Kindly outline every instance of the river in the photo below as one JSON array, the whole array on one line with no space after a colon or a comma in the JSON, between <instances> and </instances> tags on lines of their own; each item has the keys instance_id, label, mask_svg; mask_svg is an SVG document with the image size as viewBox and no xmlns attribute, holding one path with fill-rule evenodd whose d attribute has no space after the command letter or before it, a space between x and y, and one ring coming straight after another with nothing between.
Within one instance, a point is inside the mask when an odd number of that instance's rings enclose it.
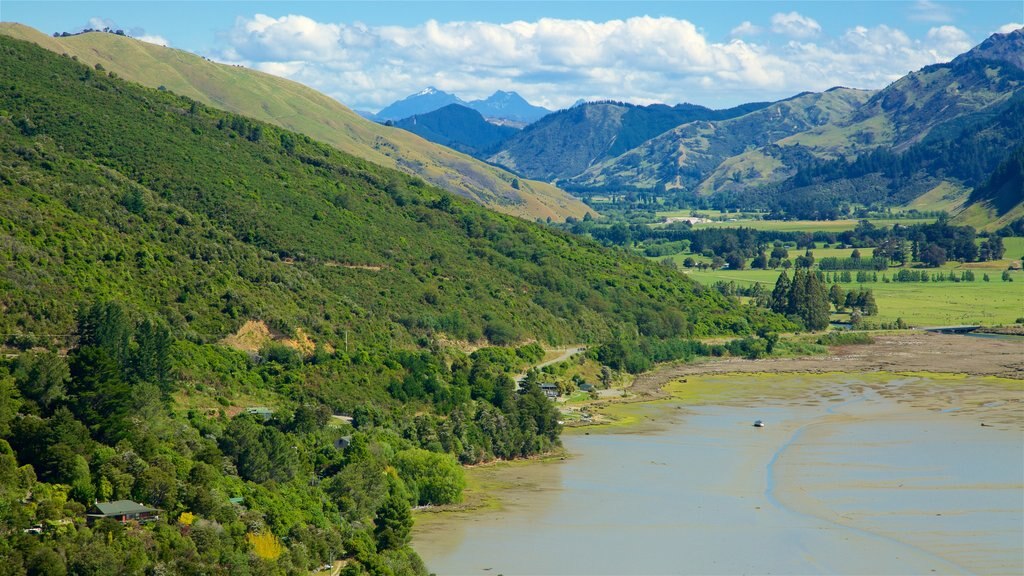
<instances>
[{"instance_id":1,"label":"river","mask_svg":"<svg viewBox=\"0 0 1024 576\"><path fill-rule=\"evenodd\" d=\"M1021 574L1024 570L1024 441L1019 410L993 398L1020 398L1016 384L997 386L989 397L966 392L992 389L984 378L934 382L923 376L833 375L725 375L705 379L728 390L720 405L706 399L698 405L665 402L631 407L649 428L642 433L609 432L567 435L563 440L572 457L563 462L508 468L506 472L521 488L505 491L503 508L426 521L416 529L413 545L436 574L821 574ZM778 392L744 400L745 390L767 385ZM765 419L765 429L750 426L755 419ZM978 425L987 416L994 424Z\"/></svg>"}]
</instances>

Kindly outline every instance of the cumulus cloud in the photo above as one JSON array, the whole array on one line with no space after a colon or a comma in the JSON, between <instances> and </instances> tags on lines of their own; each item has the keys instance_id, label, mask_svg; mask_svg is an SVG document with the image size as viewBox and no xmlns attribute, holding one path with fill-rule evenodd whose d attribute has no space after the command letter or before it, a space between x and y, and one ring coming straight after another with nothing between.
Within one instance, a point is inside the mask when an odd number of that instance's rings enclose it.
<instances>
[{"instance_id":1,"label":"cumulus cloud","mask_svg":"<svg viewBox=\"0 0 1024 576\"><path fill-rule=\"evenodd\" d=\"M789 36L795 38L811 38L820 34L822 30L820 24L812 18L806 17L796 12L788 13L777 13L772 16L771 23L773 32Z\"/></svg>"},{"instance_id":2,"label":"cumulus cloud","mask_svg":"<svg viewBox=\"0 0 1024 576\"><path fill-rule=\"evenodd\" d=\"M1022 28L1024 28L1024 23L1007 23L997 29L996 32L999 33L1004 34L1012 32Z\"/></svg>"},{"instance_id":3,"label":"cumulus cloud","mask_svg":"<svg viewBox=\"0 0 1024 576\"><path fill-rule=\"evenodd\" d=\"M165 38L161 36L157 35L144 35L132 36L141 41L167 47L170 46L170 42Z\"/></svg>"},{"instance_id":4,"label":"cumulus cloud","mask_svg":"<svg viewBox=\"0 0 1024 576\"><path fill-rule=\"evenodd\" d=\"M786 36L780 45L741 38L759 28L748 21L734 29L731 41L713 42L693 23L684 19L641 17L600 22L549 18L502 23L429 21L413 26L370 26L356 22L322 22L300 15L273 17L261 14L240 18L221 36L222 48L209 56L228 63L241 64L304 83L359 109L376 109L427 86L435 86L468 99L485 97L496 90L516 90L532 102L554 108L569 106L579 98L625 100L639 103L688 101L713 105L787 96L803 90L821 90L837 85L877 89L912 69L949 59L970 47L966 33L952 26L938 26L917 40L898 29L885 26L851 28L836 38L821 38L821 26L798 13L778 14L772 20L772 29Z\"/></svg>"},{"instance_id":5,"label":"cumulus cloud","mask_svg":"<svg viewBox=\"0 0 1024 576\"><path fill-rule=\"evenodd\" d=\"M731 30L730 35L734 37L749 36L755 36L762 33L762 28L748 21L743 21L742 23Z\"/></svg>"}]
</instances>

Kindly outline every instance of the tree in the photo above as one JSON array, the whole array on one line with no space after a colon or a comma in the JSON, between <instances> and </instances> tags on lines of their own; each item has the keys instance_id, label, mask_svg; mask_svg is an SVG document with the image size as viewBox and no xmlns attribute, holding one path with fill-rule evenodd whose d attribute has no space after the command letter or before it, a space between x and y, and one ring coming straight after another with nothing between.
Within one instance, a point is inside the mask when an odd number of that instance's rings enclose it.
<instances>
[{"instance_id":1,"label":"tree","mask_svg":"<svg viewBox=\"0 0 1024 576\"><path fill-rule=\"evenodd\" d=\"M838 284L833 284L830 289L829 294L829 300L834 306L837 312L841 311L844 308L846 295L845 290Z\"/></svg>"},{"instance_id":2,"label":"tree","mask_svg":"<svg viewBox=\"0 0 1024 576\"><path fill-rule=\"evenodd\" d=\"M947 259L946 250L934 243L930 243L921 251L920 258L923 263L930 267L938 267L944 265Z\"/></svg>"},{"instance_id":3,"label":"tree","mask_svg":"<svg viewBox=\"0 0 1024 576\"><path fill-rule=\"evenodd\" d=\"M806 326L812 330L821 330L827 327L829 323L829 301L828 294L823 284L816 274L809 273L805 276L806 285L805 292L806 301L801 309L801 316Z\"/></svg>"},{"instance_id":4,"label":"tree","mask_svg":"<svg viewBox=\"0 0 1024 576\"><path fill-rule=\"evenodd\" d=\"M64 358L52 352L29 352L19 356L15 362L14 369L14 378L23 396L37 403L44 413L50 412L56 403L67 398L67 386L70 380L70 373L68 365Z\"/></svg>"},{"instance_id":5,"label":"tree","mask_svg":"<svg viewBox=\"0 0 1024 576\"><path fill-rule=\"evenodd\" d=\"M460 501L465 483L464 473L455 458L448 454L432 452L417 448L400 451L395 457L394 464L400 477L411 492L416 503L421 505L454 503Z\"/></svg>"},{"instance_id":6,"label":"tree","mask_svg":"<svg viewBox=\"0 0 1024 576\"><path fill-rule=\"evenodd\" d=\"M769 300L769 308L776 313L785 314L788 304L788 296L790 291L791 283L786 272L784 270L779 276Z\"/></svg>"},{"instance_id":7,"label":"tree","mask_svg":"<svg viewBox=\"0 0 1024 576\"><path fill-rule=\"evenodd\" d=\"M395 494L391 494L378 510L377 508L374 531L378 551L389 550L396 550L408 544L413 521L409 502Z\"/></svg>"},{"instance_id":8,"label":"tree","mask_svg":"<svg viewBox=\"0 0 1024 576\"><path fill-rule=\"evenodd\" d=\"M695 258L687 256L689 257L686 257L683 263L684 267L689 268L693 268L696 264Z\"/></svg>"},{"instance_id":9,"label":"tree","mask_svg":"<svg viewBox=\"0 0 1024 576\"><path fill-rule=\"evenodd\" d=\"M742 253L736 251L732 251L726 257L726 261L730 269L739 270L746 268L746 260Z\"/></svg>"},{"instance_id":10,"label":"tree","mask_svg":"<svg viewBox=\"0 0 1024 576\"><path fill-rule=\"evenodd\" d=\"M766 256L765 252L761 251L756 258L755 257L751 263L751 268L756 269L764 269L768 268L768 260Z\"/></svg>"}]
</instances>

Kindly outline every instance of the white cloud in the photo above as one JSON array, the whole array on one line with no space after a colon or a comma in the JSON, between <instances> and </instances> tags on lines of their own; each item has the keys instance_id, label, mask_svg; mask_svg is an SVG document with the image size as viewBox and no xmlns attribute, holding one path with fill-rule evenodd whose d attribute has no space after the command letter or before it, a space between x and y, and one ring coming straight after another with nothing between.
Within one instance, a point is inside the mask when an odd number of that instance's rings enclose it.
<instances>
[{"instance_id":1,"label":"white cloud","mask_svg":"<svg viewBox=\"0 0 1024 576\"><path fill-rule=\"evenodd\" d=\"M937 2L930 0L917 0L910 9L909 19L916 21L942 23L951 22L953 18L949 7Z\"/></svg>"},{"instance_id":2,"label":"white cloud","mask_svg":"<svg viewBox=\"0 0 1024 576\"><path fill-rule=\"evenodd\" d=\"M82 30L87 29L102 30L106 28L116 29L116 23L110 19L99 17L93 17L88 20L87 24L81 27Z\"/></svg>"},{"instance_id":3,"label":"white cloud","mask_svg":"<svg viewBox=\"0 0 1024 576\"><path fill-rule=\"evenodd\" d=\"M132 36L136 39L145 42L167 47L170 46L170 42L162 36L156 35L140 35L138 36Z\"/></svg>"},{"instance_id":4,"label":"white cloud","mask_svg":"<svg viewBox=\"0 0 1024 576\"><path fill-rule=\"evenodd\" d=\"M1007 23L1000 27L996 31L997 33L1006 34L1015 31L1019 29L1024 28L1024 23Z\"/></svg>"},{"instance_id":5,"label":"white cloud","mask_svg":"<svg viewBox=\"0 0 1024 576\"><path fill-rule=\"evenodd\" d=\"M761 27L753 24L749 21L743 21L742 23L731 30L730 35L734 37L749 36L753 36L761 34L763 31Z\"/></svg>"},{"instance_id":6,"label":"white cloud","mask_svg":"<svg viewBox=\"0 0 1024 576\"><path fill-rule=\"evenodd\" d=\"M579 98L624 100L641 103L686 101L718 106L785 96L805 90L822 90L837 85L878 89L910 70L949 59L970 47L970 38L955 26L938 26L916 40L899 29L884 26L851 28L836 38L823 37L819 24L796 13L776 15L771 24L790 38L775 44L770 36L764 44L736 37L726 42L710 41L694 23L683 19L643 17L604 21L545 19L504 23L428 21L415 26L368 26L364 24L319 22L300 14L275 18L261 14L238 19L234 27L222 34L223 48L210 56L225 62L240 64L305 83L358 109L376 109L430 85L469 99L485 97L496 90L515 90L532 102L554 108L569 106ZM745 22L736 29L748 33L757 26Z\"/></svg>"},{"instance_id":7,"label":"white cloud","mask_svg":"<svg viewBox=\"0 0 1024 576\"><path fill-rule=\"evenodd\" d=\"M812 18L806 17L796 12L788 13L777 13L773 15L771 20L773 32L789 36L795 38L811 38L820 34L822 30L820 24Z\"/></svg>"}]
</instances>

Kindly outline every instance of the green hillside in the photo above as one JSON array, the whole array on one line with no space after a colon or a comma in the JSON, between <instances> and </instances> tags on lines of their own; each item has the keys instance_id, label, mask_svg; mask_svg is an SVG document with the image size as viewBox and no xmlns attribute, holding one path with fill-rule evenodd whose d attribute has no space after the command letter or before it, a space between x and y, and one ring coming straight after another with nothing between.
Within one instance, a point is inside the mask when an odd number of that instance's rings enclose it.
<instances>
[{"instance_id":1,"label":"green hillside","mask_svg":"<svg viewBox=\"0 0 1024 576\"><path fill-rule=\"evenodd\" d=\"M171 93L142 89L64 58L49 63L61 72L46 78L15 65L5 66L0 78L17 89L3 91L5 176L9 199L2 207L6 229L18 241L9 245L2 332L65 333L72 324L74 306L84 298L102 296L130 302L204 338L219 338L253 316L281 326L300 326L337 344L340 325L361 339L410 342L419 335L441 332L458 339L475 339L498 327L552 342L599 340L641 310L684 309L695 333L715 333L720 317L736 316L723 301L705 303L679 275L607 251L585 241L464 205L420 181L335 151L312 140L258 122L220 112Z\"/></svg>"},{"instance_id":2,"label":"green hillside","mask_svg":"<svg viewBox=\"0 0 1024 576\"><path fill-rule=\"evenodd\" d=\"M553 113L530 125L508 140L490 160L500 165L509 167L526 176L546 181L566 180L578 175L597 162L617 156L668 130L687 122L698 120L718 120L732 118L763 107L768 103L751 103L727 109L715 110L691 104L639 106L621 102L589 102Z\"/></svg>"},{"instance_id":3,"label":"green hillside","mask_svg":"<svg viewBox=\"0 0 1024 576\"><path fill-rule=\"evenodd\" d=\"M780 139L769 146L747 151L722 163L699 187L703 194L740 192L786 180L805 168L809 159L824 160L844 159L850 161L880 148L897 156L930 144L934 152L936 140L957 141L966 132L980 144L975 151L959 151L959 156L981 155L980 164L989 172L1000 162L1008 144L1012 145L1017 136L1003 126L992 127L1020 92L1022 78L1018 63L1024 30L1007 34L995 34L980 46L947 63L929 66L908 74L880 91L848 117ZM888 182L878 183L877 178L868 181L845 177L856 192L888 188L888 195L897 196L891 203L899 204L940 186L971 188L985 177L958 173L956 166L929 166L918 175L890 187ZM987 129L989 133L979 137L973 134ZM949 164L963 160L954 157Z\"/></svg>"},{"instance_id":4,"label":"green hillside","mask_svg":"<svg viewBox=\"0 0 1024 576\"><path fill-rule=\"evenodd\" d=\"M203 105L180 95L139 86L30 43L0 36L0 330L5 336L0 365L0 565L13 574L305 574L329 561L345 559L345 574L427 574L427 569L408 545L412 506L459 502L464 482L461 464L532 456L558 447L561 425L536 376L525 379L518 394L512 375L543 358L541 342L591 342L590 355L615 369L642 370L655 360L686 359L711 350L692 337L794 329L783 318L747 307L694 284L672 269L467 202L406 174L369 163L294 132ZM145 503L160 519L139 523L86 516L97 502Z\"/></svg>"},{"instance_id":5,"label":"green hillside","mask_svg":"<svg viewBox=\"0 0 1024 576\"><path fill-rule=\"evenodd\" d=\"M431 141L476 157L487 157L504 142L518 133L518 129L508 126L501 126L490 123L477 111L459 104L451 104L428 113L414 115L394 122L394 126L411 132Z\"/></svg>"},{"instance_id":6,"label":"green hillside","mask_svg":"<svg viewBox=\"0 0 1024 576\"><path fill-rule=\"evenodd\" d=\"M20 24L0 22L0 34L34 42L53 52L71 55L90 65L100 64L107 70L151 88L161 87L208 105L268 122L306 135L374 163L417 175L431 183L500 211L529 219L550 217L559 221L568 216L581 217L588 211L585 205L549 184L522 180L518 189L511 186L515 177L507 172L404 131L385 127L364 119L332 98L295 82L241 67L218 64L191 53L159 46L117 35L97 32L59 38L53 38Z\"/></svg>"},{"instance_id":7,"label":"green hillside","mask_svg":"<svg viewBox=\"0 0 1024 576\"><path fill-rule=\"evenodd\" d=\"M791 135L846 118L873 94L869 91L836 88L823 93L802 94L734 118L714 121L698 120L674 128L618 156L596 164L571 180L568 185L585 189L642 189L653 190L659 187L694 189L728 159L751 149L766 145ZM774 170L774 166L753 162L743 166L744 172L733 171L726 176L730 180L740 180Z\"/></svg>"}]
</instances>

